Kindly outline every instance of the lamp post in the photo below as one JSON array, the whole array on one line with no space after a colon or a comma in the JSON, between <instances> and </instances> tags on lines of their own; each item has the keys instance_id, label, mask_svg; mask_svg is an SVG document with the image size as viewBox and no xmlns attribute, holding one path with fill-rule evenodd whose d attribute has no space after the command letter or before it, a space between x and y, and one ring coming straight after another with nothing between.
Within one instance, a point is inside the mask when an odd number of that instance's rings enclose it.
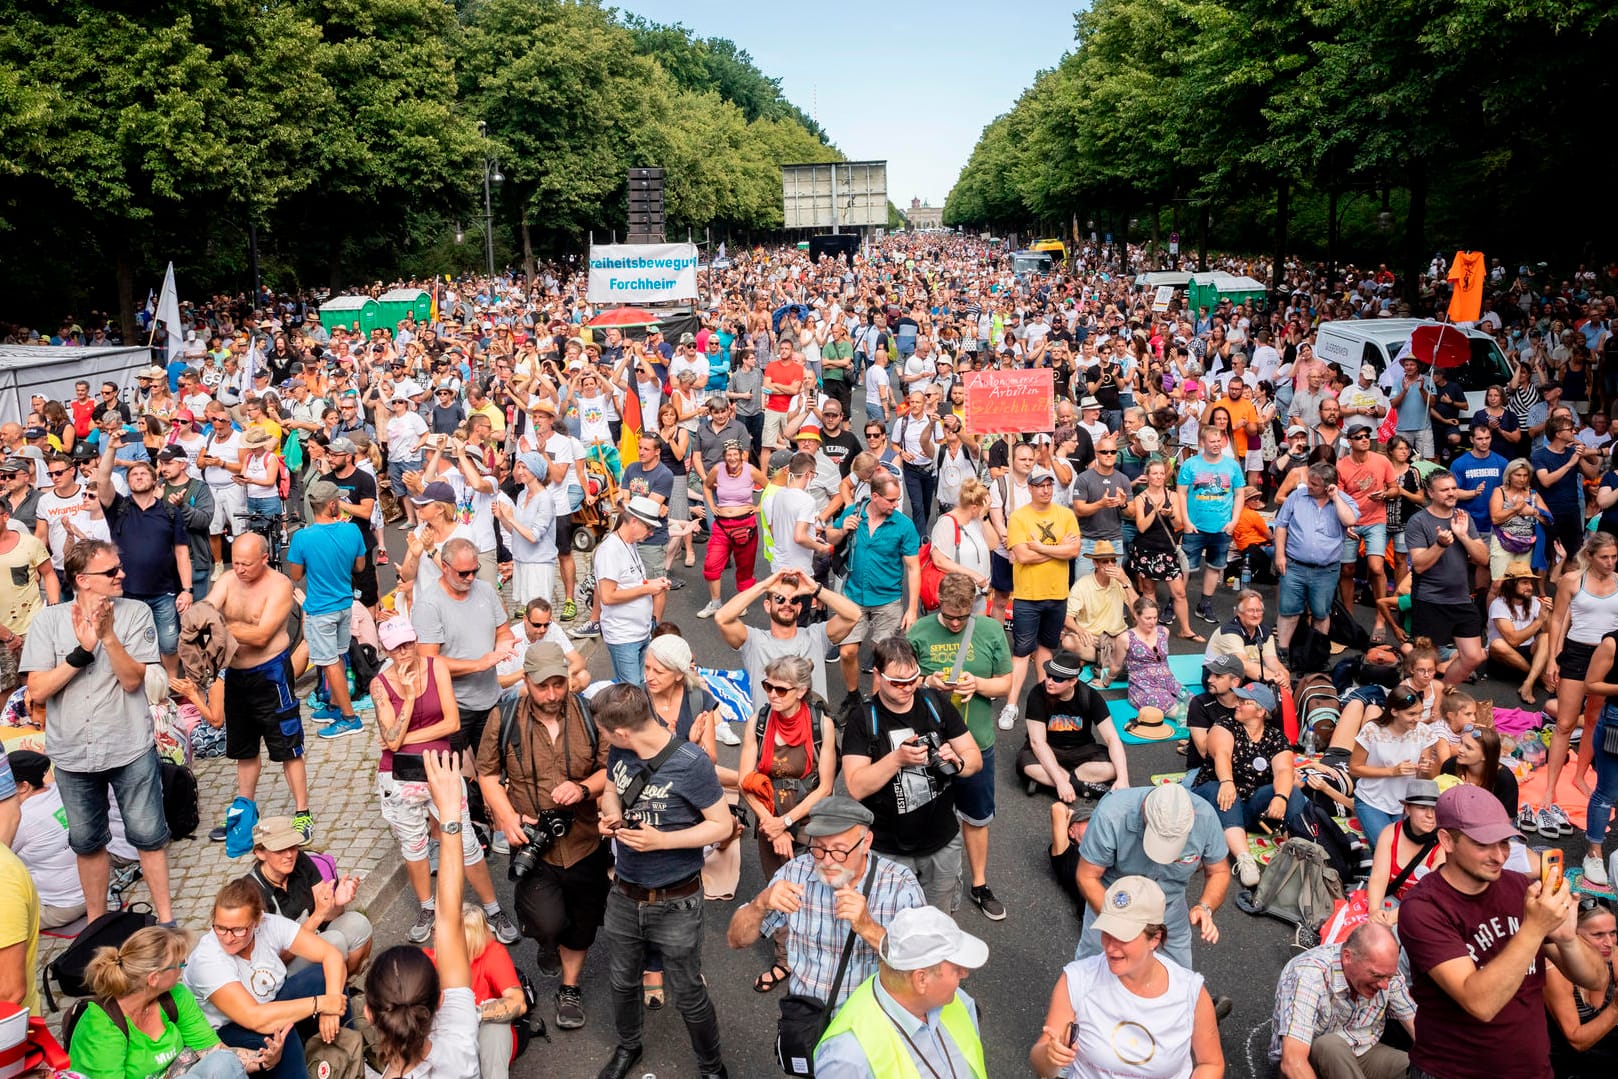
<instances>
[{"instance_id":1,"label":"lamp post","mask_svg":"<svg viewBox=\"0 0 1618 1079\"><path fill-rule=\"evenodd\" d=\"M484 232L487 273L491 281L495 274L492 229L492 185L500 183L505 179L499 170L497 159L493 155L486 152L483 164L484 218ZM478 121L480 135L486 137L486 122Z\"/></svg>"}]
</instances>

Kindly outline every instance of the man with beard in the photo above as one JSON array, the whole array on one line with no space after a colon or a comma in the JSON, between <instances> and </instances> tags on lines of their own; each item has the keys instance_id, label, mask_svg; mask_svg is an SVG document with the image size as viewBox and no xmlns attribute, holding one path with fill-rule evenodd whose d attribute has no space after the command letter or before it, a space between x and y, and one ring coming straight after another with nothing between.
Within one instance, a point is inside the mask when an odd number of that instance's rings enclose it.
<instances>
[{"instance_id":1,"label":"man with beard","mask_svg":"<svg viewBox=\"0 0 1618 1079\"><path fill-rule=\"evenodd\" d=\"M124 597L145 603L154 617L161 660L171 677L178 672L179 617L193 602L190 544L184 515L159 496L157 470L147 461L129 466L126 476L130 494L120 496L112 481L116 439L106 439L97 469L97 492L113 539L125 567Z\"/></svg>"},{"instance_id":2,"label":"man with beard","mask_svg":"<svg viewBox=\"0 0 1618 1079\"><path fill-rule=\"evenodd\" d=\"M597 804L604 786L608 746L601 740L582 697L569 695L569 664L561 648L546 640L529 645L522 664L526 692L509 723L487 724L477 752L477 778L494 825L504 834L514 854L529 842L524 826L552 820L570 821L565 834L546 845L532 870L517 880L515 902L520 925L538 941L542 975L560 974L561 983L555 997L557 1026L574 1030L586 1024L580 985L585 957L602 923L609 888L610 850L600 841Z\"/></svg>"},{"instance_id":3,"label":"man with beard","mask_svg":"<svg viewBox=\"0 0 1618 1079\"><path fill-rule=\"evenodd\" d=\"M210 536L210 529L215 509L212 494L202 479L190 476L188 455L184 447L176 443L164 447L158 454L157 467L162 483L162 498L184 518L189 540L194 595L206 595L211 581L213 563Z\"/></svg>"},{"instance_id":4,"label":"man with beard","mask_svg":"<svg viewBox=\"0 0 1618 1079\"><path fill-rule=\"evenodd\" d=\"M715 615L714 622L726 644L738 651L749 678L755 711L767 703L763 688L765 667L781 656L803 656L813 664L812 689L824 698L826 694L826 659L829 649L842 643L860 617L861 608L843 595L816 583L806 572L788 569L768 576L727 601ZM766 630L743 625L742 614L762 595L769 622ZM830 614L826 621L806 626L799 626L802 610L817 598Z\"/></svg>"},{"instance_id":5,"label":"man with beard","mask_svg":"<svg viewBox=\"0 0 1618 1079\"><path fill-rule=\"evenodd\" d=\"M886 935L886 926L899 911L924 905L925 897L913 873L906 867L871 850L873 813L849 797L833 794L816 803L801 829L809 850L784 864L757 897L736 909L726 935L731 948L741 949L785 927L790 971L789 993L825 1001L833 1013L862 982L877 970L880 947ZM835 999L831 999L840 959L851 934L853 947Z\"/></svg>"}]
</instances>

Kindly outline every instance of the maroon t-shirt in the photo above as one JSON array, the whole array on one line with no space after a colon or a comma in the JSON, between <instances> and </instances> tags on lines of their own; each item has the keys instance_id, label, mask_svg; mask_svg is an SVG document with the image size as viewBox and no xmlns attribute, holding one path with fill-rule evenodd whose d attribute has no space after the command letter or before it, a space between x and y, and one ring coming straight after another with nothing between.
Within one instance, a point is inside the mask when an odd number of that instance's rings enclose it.
<instances>
[{"instance_id":1,"label":"maroon t-shirt","mask_svg":"<svg viewBox=\"0 0 1618 1079\"><path fill-rule=\"evenodd\" d=\"M1552 1074L1546 1014L1543 999L1546 957L1542 949L1512 998L1490 1023L1482 1023L1467 1013L1430 977L1429 970L1450 960L1466 956L1481 968L1504 950L1520 927L1529 879L1522 874L1506 869L1498 880L1476 896L1461 894L1438 871L1426 875L1401 902L1397 927L1413 973L1412 996L1417 1006L1415 1044L1410 1053L1411 1064L1441 1079L1550 1079Z\"/></svg>"}]
</instances>

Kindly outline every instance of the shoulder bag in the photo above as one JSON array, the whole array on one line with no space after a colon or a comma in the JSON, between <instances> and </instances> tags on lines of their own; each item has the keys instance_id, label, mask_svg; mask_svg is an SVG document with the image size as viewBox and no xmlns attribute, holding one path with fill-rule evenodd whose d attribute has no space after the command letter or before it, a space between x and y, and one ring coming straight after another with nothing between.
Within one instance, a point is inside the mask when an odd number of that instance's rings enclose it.
<instances>
[{"instance_id":1,"label":"shoulder bag","mask_svg":"<svg viewBox=\"0 0 1618 1079\"><path fill-rule=\"evenodd\" d=\"M851 928L845 941L828 1000L824 1001L804 994L789 994L780 1001L776 1050L777 1062L784 1074L795 1076L812 1077L814 1052L833 1014L831 1003L836 1000L844 980L855 944L856 932ZM869 864L862 893L868 901L874 882L877 856L874 851L869 853Z\"/></svg>"}]
</instances>

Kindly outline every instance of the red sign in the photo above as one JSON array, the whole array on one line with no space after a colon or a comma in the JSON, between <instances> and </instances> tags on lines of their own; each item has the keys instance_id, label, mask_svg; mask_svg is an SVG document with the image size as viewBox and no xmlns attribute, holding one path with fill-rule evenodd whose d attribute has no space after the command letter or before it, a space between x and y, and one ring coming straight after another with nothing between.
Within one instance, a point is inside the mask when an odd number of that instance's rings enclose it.
<instances>
[{"instance_id":1,"label":"red sign","mask_svg":"<svg viewBox=\"0 0 1618 1079\"><path fill-rule=\"evenodd\" d=\"M1054 431L1054 372L1049 368L968 372L962 377L966 390L965 427L970 434Z\"/></svg>"}]
</instances>

